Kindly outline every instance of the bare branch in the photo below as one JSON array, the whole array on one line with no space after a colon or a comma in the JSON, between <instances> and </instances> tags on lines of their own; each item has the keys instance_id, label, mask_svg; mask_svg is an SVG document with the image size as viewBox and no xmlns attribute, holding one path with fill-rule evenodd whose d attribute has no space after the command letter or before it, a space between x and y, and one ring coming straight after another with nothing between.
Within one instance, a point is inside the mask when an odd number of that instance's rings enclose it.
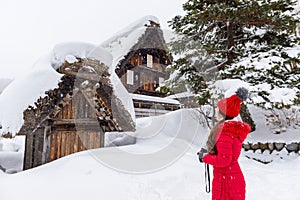
<instances>
[{"instance_id":1,"label":"bare branch","mask_svg":"<svg viewBox=\"0 0 300 200\"><path fill-rule=\"evenodd\" d=\"M210 69L205 70L206 73L213 73L218 71L222 69L224 69L225 65L228 64L228 60L225 61L219 64L214 66L215 67L208 68Z\"/></svg>"}]
</instances>

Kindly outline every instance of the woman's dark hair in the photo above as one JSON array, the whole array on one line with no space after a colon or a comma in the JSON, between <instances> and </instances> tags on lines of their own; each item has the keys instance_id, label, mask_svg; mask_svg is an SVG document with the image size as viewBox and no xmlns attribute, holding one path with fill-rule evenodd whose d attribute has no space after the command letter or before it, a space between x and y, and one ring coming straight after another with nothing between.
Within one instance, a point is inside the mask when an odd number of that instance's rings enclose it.
<instances>
[{"instance_id":1,"label":"woman's dark hair","mask_svg":"<svg viewBox=\"0 0 300 200\"><path fill-rule=\"evenodd\" d=\"M219 110L217 111L222 115L224 120L226 121L227 120L231 120L235 117L230 117L226 115Z\"/></svg>"},{"instance_id":2,"label":"woman's dark hair","mask_svg":"<svg viewBox=\"0 0 300 200\"><path fill-rule=\"evenodd\" d=\"M206 143L207 149L209 153L215 155L217 154L217 150L215 146L216 142L218 135L217 137L217 132L219 125L223 123L224 121L233 119L235 117L230 117L226 115L219 110L217 111L219 112L221 116L222 114L223 119L217 122L213 128L212 128L208 137L208 139Z\"/></svg>"}]
</instances>

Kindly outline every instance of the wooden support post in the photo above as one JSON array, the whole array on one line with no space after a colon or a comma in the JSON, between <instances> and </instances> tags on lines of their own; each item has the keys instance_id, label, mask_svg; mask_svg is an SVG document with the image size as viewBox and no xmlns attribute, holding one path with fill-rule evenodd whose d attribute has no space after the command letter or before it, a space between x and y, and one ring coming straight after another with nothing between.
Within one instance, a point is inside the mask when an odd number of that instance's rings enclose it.
<instances>
[{"instance_id":1,"label":"wooden support post","mask_svg":"<svg viewBox=\"0 0 300 200\"><path fill-rule=\"evenodd\" d=\"M29 169L33 167L32 164L32 152L33 148L32 150L33 139L33 135L29 134L27 135L26 136L25 146L24 157L23 166L23 170Z\"/></svg>"},{"instance_id":2,"label":"wooden support post","mask_svg":"<svg viewBox=\"0 0 300 200\"><path fill-rule=\"evenodd\" d=\"M50 140L51 130L51 126L45 126L44 131L43 146L42 163L43 164L48 163L49 159L50 151Z\"/></svg>"},{"instance_id":3,"label":"wooden support post","mask_svg":"<svg viewBox=\"0 0 300 200\"><path fill-rule=\"evenodd\" d=\"M44 131L43 128L39 128L33 133L34 137L33 144L34 148L33 155L33 167L34 167L38 166L42 164L43 150L44 135Z\"/></svg>"}]
</instances>

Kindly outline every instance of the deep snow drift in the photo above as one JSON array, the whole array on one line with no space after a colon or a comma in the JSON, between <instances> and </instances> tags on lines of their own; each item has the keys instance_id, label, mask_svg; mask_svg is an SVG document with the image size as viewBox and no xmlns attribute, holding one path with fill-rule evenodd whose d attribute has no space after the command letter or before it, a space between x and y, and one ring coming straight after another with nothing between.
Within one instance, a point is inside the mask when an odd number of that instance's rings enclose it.
<instances>
[{"instance_id":1,"label":"deep snow drift","mask_svg":"<svg viewBox=\"0 0 300 200\"><path fill-rule=\"evenodd\" d=\"M198 162L196 151L203 145L208 133L208 129L199 123L200 116L197 111L189 110L179 110L162 116L137 119L137 144L119 147L104 148L77 153L39 167L12 175L5 174L0 171L1 200L22 199L38 200L66 199L78 200L87 199L100 199L118 200L122 199L135 200L186 200L211 199L211 194L205 194L204 171L204 166ZM300 172L300 158L285 160L278 160L266 165L244 158L244 151L240 158L241 167L244 173L247 185L247 200L263 199L268 200L279 200L283 199L296 200L300 198L298 189L300 182L297 178Z\"/></svg>"}]
</instances>

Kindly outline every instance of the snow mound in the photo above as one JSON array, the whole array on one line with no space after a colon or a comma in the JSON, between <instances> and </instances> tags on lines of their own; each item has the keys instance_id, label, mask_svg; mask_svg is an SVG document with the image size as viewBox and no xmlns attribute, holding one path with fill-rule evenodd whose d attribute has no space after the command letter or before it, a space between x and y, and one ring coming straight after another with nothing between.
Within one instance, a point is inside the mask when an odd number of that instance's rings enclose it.
<instances>
[{"instance_id":1,"label":"snow mound","mask_svg":"<svg viewBox=\"0 0 300 200\"><path fill-rule=\"evenodd\" d=\"M13 81L12 79L0 78L0 95L4 89Z\"/></svg>"},{"instance_id":2,"label":"snow mound","mask_svg":"<svg viewBox=\"0 0 300 200\"><path fill-rule=\"evenodd\" d=\"M168 140L171 144L174 139L178 139L187 145L186 148L190 145L199 146L203 146L205 142L205 138L207 137L208 128L204 122L204 118L200 114L197 109L181 109L179 110L173 111L163 115L151 117L147 117L141 118L136 119L136 131L132 132L114 133L114 132L106 134L106 146L119 146L131 144L135 143L139 145L146 143L150 143L155 140L157 146L163 147L168 145ZM148 151L146 149L142 149L139 153ZM158 140L161 140L161 144L157 143ZM185 149L180 149L183 151Z\"/></svg>"},{"instance_id":3,"label":"snow mound","mask_svg":"<svg viewBox=\"0 0 300 200\"><path fill-rule=\"evenodd\" d=\"M7 173L18 172L22 171L23 169L23 162L25 142L25 136L18 136L12 139L6 139L4 138L0 139L0 168Z\"/></svg>"},{"instance_id":4,"label":"snow mound","mask_svg":"<svg viewBox=\"0 0 300 200\"><path fill-rule=\"evenodd\" d=\"M137 131L145 131L148 133L156 133L154 137L150 137L141 139L134 145L119 147L104 148L86 151L67 156L42 166L13 175L6 175L0 171L1 200L22 199L39 200L42 196L44 200L51 200L57 198L58 194L60 199L70 199L74 200L93 199L100 194L103 199L116 200L123 199L134 200L143 199L147 200L160 199L169 200L167 199L178 200L211 199L211 193L207 194L205 191L205 180L204 165L199 162L195 152L201 147L192 145L182 156L170 165L158 171L136 175L129 173L122 173L106 166L97 160L96 156L105 154L114 158L118 164L122 164L124 160L121 154L116 154L121 151L125 151L135 153L145 157L145 151L163 153L159 151L165 142L169 139L173 140L179 126L169 127L169 125L174 125L180 118L182 129L179 131L189 134L193 131L198 131L199 135L205 134L207 130L201 128L195 129L195 123L198 119L189 110L184 110L171 113L165 116L166 123L159 123L164 117L153 117L137 120ZM300 170L300 158L298 157L292 160L277 160L267 165L262 164L250 159L244 157L244 151L239 161L247 183L246 194L248 200L255 200L260 196L264 196L265 200L283 199L298 200L300 196L298 189L300 182L299 178L290 178L299 176ZM125 160L125 162L141 167L148 166L169 158L169 155L164 154L142 162L136 159ZM53 187L55 184L56 192L49 192L49 187ZM32 186L36 191L35 195L32 195ZM179 140L182 144L187 138L183 137L183 140ZM174 144L172 150L176 151L176 147ZM84 185L78 183L79 179ZM193 127L188 126L193 123ZM41 180L46 180L41 184Z\"/></svg>"}]
</instances>

